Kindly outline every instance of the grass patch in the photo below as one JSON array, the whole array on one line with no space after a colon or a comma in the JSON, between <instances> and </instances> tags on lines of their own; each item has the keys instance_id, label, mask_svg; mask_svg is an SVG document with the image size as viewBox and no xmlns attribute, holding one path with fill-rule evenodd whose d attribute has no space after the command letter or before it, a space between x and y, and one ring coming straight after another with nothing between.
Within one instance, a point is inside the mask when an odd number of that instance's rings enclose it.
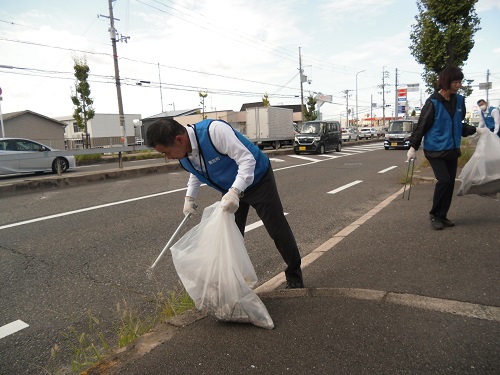
<instances>
[{"instance_id":1,"label":"grass patch","mask_svg":"<svg viewBox=\"0 0 500 375\"><path fill-rule=\"evenodd\" d=\"M82 161L89 161L87 160L95 161L100 160L102 159L102 155L101 153L97 153L95 154L83 154L75 155L75 159L77 162Z\"/></svg>"},{"instance_id":2,"label":"grass patch","mask_svg":"<svg viewBox=\"0 0 500 375\"><path fill-rule=\"evenodd\" d=\"M461 155L458 160L458 167L462 169L465 165L470 159L474 153L476 147L472 143L469 139L462 139L461 146Z\"/></svg>"},{"instance_id":3,"label":"grass patch","mask_svg":"<svg viewBox=\"0 0 500 375\"><path fill-rule=\"evenodd\" d=\"M156 293L147 301L153 304L153 313L142 313L132 308L125 300L117 304L117 312L118 318L116 322L115 336L107 339L99 327L100 321L89 308L87 312L88 324L86 331L81 332L71 325L64 330L61 334L64 339L65 347L61 344L55 344L51 349L49 362L44 369L44 373L57 375L71 373L77 374L95 365L119 348L126 346L144 334L151 331L156 325L164 323L169 319L195 307L194 303L181 285L171 291L166 292L160 291Z\"/></svg>"}]
</instances>

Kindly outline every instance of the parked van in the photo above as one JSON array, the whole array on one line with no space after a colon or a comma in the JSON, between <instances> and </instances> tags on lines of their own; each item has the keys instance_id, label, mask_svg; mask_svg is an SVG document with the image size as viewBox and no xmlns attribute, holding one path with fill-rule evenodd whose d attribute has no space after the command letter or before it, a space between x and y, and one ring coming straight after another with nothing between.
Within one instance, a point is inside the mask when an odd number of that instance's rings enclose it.
<instances>
[{"instance_id":1,"label":"parked van","mask_svg":"<svg viewBox=\"0 0 500 375\"><path fill-rule=\"evenodd\" d=\"M323 121L320 120L316 121L309 121L303 124L300 130L300 134L295 135L294 148L295 155L304 152L310 152L322 154L328 151L335 150L339 152L341 151L342 143L342 137L341 126L338 121Z\"/></svg>"},{"instance_id":2,"label":"parked van","mask_svg":"<svg viewBox=\"0 0 500 375\"><path fill-rule=\"evenodd\" d=\"M417 122L413 120L396 120L390 122L388 129L385 133L384 146L385 150L389 150L391 148L398 148L409 149L409 142L411 134L416 128Z\"/></svg>"}]
</instances>

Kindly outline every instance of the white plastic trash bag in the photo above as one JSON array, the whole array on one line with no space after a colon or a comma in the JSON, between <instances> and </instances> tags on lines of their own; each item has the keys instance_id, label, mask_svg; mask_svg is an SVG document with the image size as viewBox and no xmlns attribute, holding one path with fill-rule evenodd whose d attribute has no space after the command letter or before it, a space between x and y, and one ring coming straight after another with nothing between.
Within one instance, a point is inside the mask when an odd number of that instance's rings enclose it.
<instances>
[{"instance_id":1,"label":"white plastic trash bag","mask_svg":"<svg viewBox=\"0 0 500 375\"><path fill-rule=\"evenodd\" d=\"M205 209L200 223L189 231L171 247L173 261L178 274L186 290L195 303L197 309L215 317L217 320L224 321L250 323L263 328L270 329L274 328L273 322L264 304L251 288L257 284L257 278L254 269L246 250L243 237L235 223L234 215L223 211L219 201Z\"/></svg>"},{"instance_id":2,"label":"white plastic trash bag","mask_svg":"<svg viewBox=\"0 0 500 375\"><path fill-rule=\"evenodd\" d=\"M500 190L500 138L495 134L489 131L485 131L480 137L473 155L463 168L459 178L461 181L461 185L458 191L458 195L475 194L490 196L495 196Z\"/></svg>"}]
</instances>

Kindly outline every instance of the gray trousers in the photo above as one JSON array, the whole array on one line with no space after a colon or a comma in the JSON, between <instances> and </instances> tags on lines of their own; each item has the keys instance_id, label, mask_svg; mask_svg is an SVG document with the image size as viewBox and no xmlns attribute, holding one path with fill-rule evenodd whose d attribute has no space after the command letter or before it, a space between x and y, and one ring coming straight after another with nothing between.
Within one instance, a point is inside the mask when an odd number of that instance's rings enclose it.
<instances>
[{"instance_id":1,"label":"gray trousers","mask_svg":"<svg viewBox=\"0 0 500 375\"><path fill-rule=\"evenodd\" d=\"M240 200L239 207L235 214L235 221L243 236L250 205L254 208L257 214L262 221L268 233L273 240L276 246L287 266L285 273L287 281L292 282L302 282L301 259L295 238L291 229L285 217L275 181L273 170L270 166L268 171L261 181L249 191L245 191L243 196Z\"/></svg>"}]
</instances>

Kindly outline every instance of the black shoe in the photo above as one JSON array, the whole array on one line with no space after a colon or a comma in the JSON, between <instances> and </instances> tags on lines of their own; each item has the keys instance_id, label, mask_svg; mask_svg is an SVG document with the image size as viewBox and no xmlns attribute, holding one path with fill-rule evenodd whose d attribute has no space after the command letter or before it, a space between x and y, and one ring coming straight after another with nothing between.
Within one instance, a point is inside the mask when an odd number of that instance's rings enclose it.
<instances>
[{"instance_id":1,"label":"black shoe","mask_svg":"<svg viewBox=\"0 0 500 375\"><path fill-rule=\"evenodd\" d=\"M289 289L304 288L304 286L303 282L291 282L287 281L286 284L285 289Z\"/></svg>"},{"instance_id":2,"label":"black shoe","mask_svg":"<svg viewBox=\"0 0 500 375\"><path fill-rule=\"evenodd\" d=\"M432 229L437 230L441 230L444 228L444 224L442 222L437 216L431 215L430 216L430 220Z\"/></svg>"},{"instance_id":3,"label":"black shoe","mask_svg":"<svg viewBox=\"0 0 500 375\"><path fill-rule=\"evenodd\" d=\"M452 221L446 218L442 219L440 219L440 220L444 227L454 227L455 225L456 224Z\"/></svg>"}]
</instances>

